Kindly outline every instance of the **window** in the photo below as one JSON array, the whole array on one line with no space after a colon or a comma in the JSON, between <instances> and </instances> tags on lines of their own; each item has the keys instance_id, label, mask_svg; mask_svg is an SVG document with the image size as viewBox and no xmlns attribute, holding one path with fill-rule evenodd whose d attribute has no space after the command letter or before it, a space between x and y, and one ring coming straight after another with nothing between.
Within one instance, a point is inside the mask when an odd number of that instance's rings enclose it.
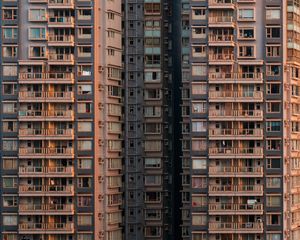
<instances>
[{"instance_id":1,"label":"window","mask_svg":"<svg viewBox=\"0 0 300 240\"><path fill-rule=\"evenodd\" d=\"M206 10L203 8L196 8L192 9L192 19L199 20L205 20L206 18ZM189 10L189 8L187 5L187 10Z\"/></svg>"},{"instance_id":2,"label":"window","mask_svg":"<svg viewBox=\"0 0 300 240\"><path fill-rule=\"evenodd\" d=\"M78 159L78 168L81 169L91 169L92 167L92 159Z\"/></svg>"},{"instance_id":3,"label":"window","mask_svg":"<svg viewBox=\"0 0 300 240\"><path fill-rule=\"evenodd\" d=\"M194 177L193 175L192 180L192 188L206 188L207 186L207 178L203 177Z\"/></svg>"},{"instance_id":4,"label":"window","mask_svg":"<svg viewBox=\"0 0 300 240\"><path fill-rule=\"evenodd\" d=\"M207 147L207 141L203 139L193 139L192 142L192 151L205 151Z\"/></svg>"},{"instance_id":5,"label":"window","mask_svg":"<svg viewBox=\"0 0 300 240\"><path fill-rule=\"evenodd\" d=\"M193 121L192 124L192 131L195 132L206 132L207 128L207 123L203 121L198 121L200 122Z\"/></svg>"},{"instance_id":6,"label":"window","mask_svg":"<svg viewBox=\"0 0 300 240\"><path fill-rule=\"evenodd\" d=\"M272 226L276 225L280 225L280 223L281 215L279 214L267 214L267 225L274 225Z\"/></svg>"},{"instance_id":7,"label":"window","mask_svg":"<svg viewBox=\"0 0 300 240\"><path fill-rule=\"evenodd\" d=\"M280 75L280 71L281 67L280 65L268 65L266 66L267 70L267 76L278 76Z\"/></svg>"},{"instance_id":8,"label":"window","mask_svg":"<svg viewBox=\"0 0 300 240\"><path fill-rule=\"evenodd\" d=\"M6 188L16 188L17 186L17 178L15 177L3 177L3 187Z\"/></svg>"},{"instance_id":9,"label":"window","mask_svg":"<svg viewBox=\"0 0 300 240\"><path fill-rule=\"evenodd\" d=\"M3 45L2 54L3 57L12 58L13 58L17 57L18 49L18 47L16 46L9 46Z\"/></svg>"},{"instance_id":10,"label":"window","mask_svg":"<svg viewBox=\"0 0 300 240\"><path fill-rule=\"evenodd\" d=\"M84 233L80 234L77 234L77 240L93 240L93 235L91 234Z\"/></svg>"},{"instance_id":11,"label":"window","mask_svg":"<svg viewBox=\"0 0 300 240\"><path fill-rule=\"evenodd\" d=\"M6 8L8 9L3 9L2 14L3 14L2 17L3 20L17 20L18 14L17 9L10 9Z\"/></svg>"},{"instance_id":12,"label":"window","mask_svg":"<svg viewBox=\"0 0 300 240\"><path fill-rule=\"evenodd\" d=\"M17 28L13 28L3 27L3 39L8 40L17 39L18 35L18 30Z\"/></svg>"},{"instance_id":13,"label":"window","mask_svg":"<svg viewBox=\"0 0 300 240\"><path fill-rule=\"evenodd\" d=\"M268 189L269 188L280 188L281 184L281 178L279 177L267 177L266 179Z\"/></svg>"},{"instance_id":14,"label":"window","mask_svg":"<svg viewBox=\"0 0 300 240\"><path fill-rule=\"evenodd\" d=\"M281 233L267 233L267 239L265 240L281 240Z\"/></svg>"},{"instance_id":15,"label":"window","mask_svg":"<svg viewBox=\"0 0 300 240\"><path fill-rule=\"evenodd\" d=\"M206 225L207 221L207 215L193 214L192 217L192 225Z\"/></svg>"},{"instance_id":16,"label":"window","mask_svg":"<svg viewBox=\"0 0 300 240\"><path fill-rule=\"evenodd\" d=\"M77 10L78 14L77 17L78 15L78 20L91 20L92 12L92 10L87 8L88 9L79 9Z\"/></svg>"},{"instance_id":17,"label":"window","mask_svg":"<svg viewBox=\"0 0 300 240\"><path fill-rule=\"evenodd\" d=\"M90 188L92 183L91 178L92 177L78 177L78 187L81 188Z\"/></svg>"},{"instance_id":18,"label":"window","mask_svg":"<svg viewBox=\"0 0 300 240\"><path fill-rule=\"evenodd\" d=\"M15 65L4 65L3 68L3 76L17 76L17 66Z\"/></svg>"},{"instance_id":19,"label":"window","mask_svg":"<svg viewBox=\"0 0 300 240\"><path fill-rule=\"evenodd\" d=\"M79 65L77 71L78 69L78 76L84 76L82 77L87 76L91 76L92 74L92 66L90 65Z\"/></svg>"},{"instance_id":20,"label":"window","mask_svg":"<svg viewBox=\"0 0 300 240\"><path fill-rule=\"evenodd\" d=\"M92 197L90 196L78 196L77 199L77 203L78 207L91 207L92 205Z\"/></svg>"},{"instance_id":21,"label":"window","mask_svg":"<svg viewBox=\"0 0 300 240\"><path fill-rule=\"evenodd\" d=\"M29 51L29 57L32 58L45 58L46 56L46 47L44 46L30 46Z\"/></svg>"},{"instance_id":22,"label":"window","mask_svg":"<svg viewBox=\"0 0 300 240\"><path fill-rule=\"evenodd\" d=\"M3 94L6 95L13 95L17 93L17 84L3 84Z\"/></svg>"},{"instance_id":23,"label":"window","mask_svg":"<svg viewBox=\"0 0 300 240\"><path fill-rule=\"evenodd\" d=\"M17 145L18 141L16 140L3 140L2 143L2 147L3 151L16 151L17 149Z\"/></svg>"},{"instance_id":24,"label":"window","mask_svg":"<svg viewBox=\"0 0 300 240\"><path fill-rule=\"evenodd\" d=\"M82 121L78 122L78 132L91 132L92 130L92 122L80 122Z\"/></svg>"},{"instance_id":25,"label":"window","mask_svg":"<svg viewBox=\"0 0 300 240\"><path fill-rule=\"evenodd\" d=\"M254 18L255 11L254 13L254 9L239 9L238 12L238 20L246 21L250 21L254 20L255 16Z\"/></svg>"},{"instance_id":26,"label":"window","mask_svg":"<svg viewBox=\"0 0 300 240\"><path fill-rule=\"evenodd\" d=\"M273 195L267 195L267 206L270 207L279 207L281 206L281 202L282 198L281 196Z\"/></svg>"},{"instance_id":27,"label":"window","mask_svg":"<svg viewBox=\"0 0 300 240\"><path fill-rule=\"evenodd\" d=\"M91 226L93 221L92 220L92 216L90 215L78 215L77 220L78 225L83 226Z\"/></svg>"},{"instance_id":28,"label":"window","mask_svg":"<svg viewBox=\"0 0 300 240\"><path fill-rule=\"evenodd\" d=\"M145 163L145 168L160 168L161 166L161 158L146 158L144 159Z\"/></svg>"},{"instance_id":29,"label":"window","mask_svg":"<svg viewBox=\"0 0 300 240\"><path fill-rule=\"evenodd\" d=\"M195 207L206 207L207 205L207 198L208 197L204 196L193 195L192 198L192 206Z\"/></svg>"},{"instance_id":30,"label":"window","mask_svg":"<svg viewBox=\"0 0 300 240\"><path fill-rule=\"evenodd\" d=\"M280 38L281 34L281 28L279 27L273 26L269 26L271 27L267 27L266 32L266 37L269 38Z\"/></svg>"},{"instance_id":31,"label":"window","mask_svg":"<svg viewBox=\"0 0 300 240\"><path fill-rule=\"evenodd\" d=\"M17 215L4 215L3 218L3 225L6 226L17 226Z\"/></svg>"},{"instance_id":32,"label":"window","mask_svg":"<svg viewBox=\"0 0 300 240\"><path fill-rule=\"evenodd\" d=\"M46 29L44 28L30 28L29 31L29 39L32 40L41 40L46 39Z\"/></svg>"},{"instance_id":33,"label":"window","mask_svg":"<svg viewBox=\"0 0 300 240\"><path fill-rule=\"evenodd\" d=\"M238 38L241 39L247 39L245 40L254 39L255 37L255 35L254 28L239 28L239 33Z\"/></svg>"},{"instance_id":34,"label":"window","mask_svg":"<svg viewBox=\"0 0 300 240\"><path fill-rule=\"evenodd\" d=\"M92 141L90 140L79 140L78 143L78 150L83 151L88 151L92 150Z\"/></svg>"},{"instance_id":35,"label":"window","mask_svg":"<svg viewBox=\"0 0 300 240\"><path fill-rule=\"evenodd\" d=\"M207 85L205 84L192 83L192 94L195 95L199 95L197 94L201 95L206 94L207 90Z\"/></svg>"},{"instance_id":36,"label":"window","mask_svg":"<svg viewBox=\"0 0 300 240\"><path fill-rule=\"evenodd\" d=\"M192 162L193 169L206 169L207 167L207 160L205 159L193 159Z\"/></svg>"},{"instance_id":37,"label":"window","mask_svg":"<svg viewBox=\"0 0 300 240\"><path fill-rule=\"evenodd\" d=\"M91 103L78 103L78 113L91 113L92 109L91 108Z\"/></svg>"},{"instance_id":38,"label":"window","mask_svg":"<svg viewBox=\"0 0 300 240\"><path fill-rule=\"evenodd\" d=\"M274 83L271 83L267 84L267 94L272 95L276 95L280 94L281 90L281 88L280 84Z\"/></svg>"},{"instance_id":39,"label":"window","mask_svg":"<svg viewBox=\"0 0 300 240\"><path fill-rule=\"evenodd\" d=\"M279 102L267 102L267 112L270 113L280 113L281 111L281 103Z\"/></svg>"},{"instance_id":40,"label":"window","mask_svg":"<svg viewBox=\"0 0 300 240\"><path fill-rule=\"evenodd\" d=\"M17 169L18 165L18 163L17 159L7 159L3 158L3 169L8 170L10 170Z\"/></svg>"},{"instance_id":41,"label":"window","mask_svg":"<svg viewBox=\"0 0 300 240\"><path fill-rule=\"evenodd\" d=\"M18 238L17 234L8 233L4 233L6 234L3 234L3 240L17 240Z\"/></svg>"},{"instance_id":42,"label":"window","mask_svg":"<svg viewBox=\"0 0 300 240\"><path fill-rule=\"evenodd\" d=\"M29 12L29 21L45 21L46 19L46 10L44 9L30 9Z\"/></svg>"},{"instance_id":43,"label":"window","mask_svg":"<svg viewBox=\"0 0 300 240\"><path fill-rule=\"evenodd\" d=\"M192 75L195 76L206 76L207 74L207 67L204 65L192 65Z\"/></svg>"},{"instance_id":44,"label":"window","mask_svg":"<svg viewBox=\"0 0 300 240\"><path fill-rule=\"evenodd\" d=\"M280 57L280 46L276 46L272 45L270 46L266 46L266 55L269 57Z\"/></svg>"},{"instance_id":45,"label":"window","mask_svg":"<svg viewBox=\"0 0 300 240\"><path fill-rule=\"evenodd\" d=\"M280 132L281 130L281 122L279 121L267 121L266 124L266 128L267 132Z\"/></svg>"},{"instance_id":46,"label":"window","mask_svg":"<svg viewBox=\"0 0 300 240\"><path fill-rule=\"evenodd\" d=\"M198 38L196 39L206 38L206 29L203 27L194 27L193 25L192 30L192 38Z\"/></svg>"},{"instance_id":47,"label":"window","mask_svg":"<svg viewBox=\"0 0 300 240\"><path fill-rule=\"evenodd\" d=\"M192 112L195 113L206 113L207 109L205 108L207 107L206 102L199 102L197 103L193 102L192 105Z\"/></svg>"},{"instance_id":48,"label":"window","mask_svg":"<svg viewBox=\"0 0 300 240\"><path fill-rule=\"evenodd\" d=\"M255 47L253 46L240 46L239 49L239 56L240 58L244 57L247 58L251 58L255 57Z\"/></svg>"},{"instance_id":49,"label":"window","mask_svg":"<svg viewBox=\"0 0 300 240\"><path fill-rule=\"evenodd\" d=\"M16 196L3 196L3 207L17 207L18 205L18 197Z\"/></svg>"},{"instance_id":50,"label":"window","mask_svg":"<svg viewBox=\"0 0 300 240\"><path fill-rule=\"evenodd\" d=\"M145 200L146 204L148 202L157 202L157 203L161 201L161 193L159 192L145 192L144 197L145 195Z\"/></svg>"},{"instance_id":51,"label":"window","mask_svg":"<svg viewBox=\"0 0 300 240\"><path fill-rule=\"evenodd\" d=\"M78 57L85 57L90 58L92 55L92 50L91 46L79 46L77 47L78 53ZM109 52L109 50L112 50L110 49L108 49L108 54ZM109 55L113 55L111 54L109 54Z\"/></svg>"},{"instance_id":52,"label":"window","mask_svg":"<svg viewBox=\"0 0 300 240\"><path fill-rule=\"evenodd\" d=\"M81 95L88 95L92 94L92 85L88 84L90 85L78 85L78 94Z\"/></svg>"},{"instance_id":53,"label":"window","mask_svg":"<svg viewBox=\"0 0 300 240\"><path fill-rule=\"evenodd\" d=\"M3 103L3 113L11 113L9 114L13 113L16 113L17 111L17 104L15 103Z\"/></svg>"},{"instance_id":54,"label":"window","mask_svg":"<svg viewBox=\"0 0 300 240\"><path fill-rule=\"evenodd\" d=\"M277 20L281 18L281 10L279 9L267 9L266 12L266 19L269 20Z\"/></svg>"},{"instance_id":55,"label":"window","mask_svg":"<svg viewBox=\"0 0 300 240\"><path fill-rule=\"evenodd\" d=\"M281 148L281 140L277 139L271 139L267 140L267 150L272 151L279 151Z\"/></svg>"},{"instance_id":56,"label":"window","mask_svg":"<svg viewBox=\"0 0 300 240\"><path fill-rule=\"evenodd\" d=\"M161 176L159 175L146 175L144 178L145 185L148 186L160 185L161 183Z\"/></svg>"},{"instance_id":57,"label":"window","mask_svg":"<svg viewBox=\"0 0 300 240\"><path fill-rule=\"evenodd\" d=\"M156 71L154 72L145 72L145 76L144 81L148 83L149 82L160 82L161 78L161 76L160 72Z\"/></svg>"},{"instance_id":58,"label":"window","mask_svg":"<svg viewBox=\"0 0 300 240\"><path fill-rule=\"evenodd\" d=\"M199 45L197 46L193 46L192 49L192 56L195 57L206 57L206 46L203 46Z\"/></svg>"}]
</instances>

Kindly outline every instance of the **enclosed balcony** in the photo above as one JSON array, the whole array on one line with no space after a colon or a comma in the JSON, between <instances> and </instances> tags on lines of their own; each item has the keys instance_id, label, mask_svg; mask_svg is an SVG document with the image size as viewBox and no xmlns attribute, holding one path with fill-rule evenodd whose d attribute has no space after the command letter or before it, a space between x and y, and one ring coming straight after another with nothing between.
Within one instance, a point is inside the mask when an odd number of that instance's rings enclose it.
<instances>
[{"instance_id":1,"label":"enclosed balcony","mask_svg":"<svg viewBox=\"0 0 300 240\"><path fill-rule=\"evenodd\" d=\"M262 215L264 210L263 204L249 204L229 203L210 203L209 206L209 214L212 215L258 215Z\"/></svg>"},{"instance_id":2,"label":"enclosed balcony","mask_svg":"<svg viewBox=\"0 0 300 240\"><path fill-rule=\"evenodd\" d=\"M70 185L66 186L67 185L19 185L19 195L22 196L73 196L74 194L74 186Z\"/></svg>"},{"instance_id":3,"label":"enclosed balcony","mask_svg":"<svg viewBox=\"0 0 300 240\"><path fill-rule=\"evenodd\" d=\"M243 167L223 166L225 167L219 166L212 166L214 167L209 167L209 175L212 177L263 177L263 167Z\"/></svg>"},{"instance_id":4,"label":"enclosed balcony","mask_svg":"<svg viewBox=\"0 0 300 240\"><path fill-rule=\"evenodd\" d=\"M47 148L47 147L42 148L38 148L20 147L19 150L19 157L22 158L45 158L43 157L52 158L73 158L74 156L74 150L73 148L63 147L51 147Z\"/></svg>"},{"instance_id":5,"label":"enclosed balcony","mask_svg":"<svg viewBox=\"0 0 300 240\"><path fill-rule=\"evenodd\" d=\"M48 56L48 60L49 64L57 64L70 65L74 64L74 55L72 54L61 54L53 53L49 53Z\"/></svg>"},{"instance_id":6,"label":"enclosed balcony","mask_svg":"<svg viewBox=\"0 0 300 240\"><path fill-rule=\"evenodd\" d=\"M73 177L74 175L74 167L70 166L66 167L62 166L53 166L49 167L41 166L23 166L19 167L19 177Z\"/></svg>"},{"instance_id":7,"label":"enclosed balcony","mask_svg":"<svg viewBox=\"0 0 300 240\"><path fill-rule=\"evenodd\" d=\"M72 233L74 232L74 224L72 223L33 223L29 222L31 223L20 223L19 226L19 233L22 234L41 234L39 233L47 234Z\"/></svg>"},{"instance_id":8,"label":"enclosed balcony","mask_svg":"<svg viewBox=\"0 0 300 240\"><path fill-rule=\"evenodd\" d=\"M19 139L22 140L44 140L42 139L51 140L69 140L74 139L74 130L72 129L62 129L56 128L44 129L40 128L36 129L32 128L19 128Z\"/></svg>"},{"instance_id":9,"label":"enclosed balcony","mask_svg":"<svg viewBox=\"0 0 300 240\"><path fill-rule=\"evenodd\" d=\"M213 121L262 121L263 119L263 111L261 110L242 110L244 109L236 110L229 109L227 110L214 110L210 109L209 112L209 119Z\"/></svg>"},{"instance_id":10,"label":"enclosed balcony","mask_svg":"<svg viewBox=\"0 0 300 240\"><path fill-rule=\"evenodd\" d=\"M242 147L217 147L210 147L209 150L209 157L212 158L262 158L263 156L263 148L261 147L254 147L250 148Z\"/></svg>"},{"instance_id":11,"label":"enclosed balcony","mask_svg":"<svg viewBox=\"0 0 300 240\"><path fill-rule=\"evenodd\" d=\"M235 0L209 0L209 6L208 4L209 9L222 9L220 10L226 9L230 9L234 10L235 6Z\"/></svg>"},{"instance_id":12,"label":"enclosed balcony","mask_svg":"<svg viewBox=\"0 0 300 240\"><path fill-rule=\"evenodd\" d=\"M222 16L209 16L209 27L222 27L229 28L227 27L234 28L235 26L234 22L234 18L233 16L229 16L226 15Z\"/></svg>"},{"instance_id":13,"label":"enclosed balcony","mask_svg":"<svg viewBox=\"0 0 300 240\"><path fill-rule=\"evenodd\" d=\"M263 194L263 185L259 184L253 185L226 185L217 184L213 185L209 185L209 195L212 196L262 196Z\"/></svg>"},{"instance_id":14,"label":"enclosed balcony","mask_svg":"<svg viewBox=\"0 0 300 240\"><path fill-rule=\"evenodd\" d=\"M225 53L224 54L220 53L214 54L215 53L210 53L209 56L209 62L210 60L209 64L225 65L229 65L233 64L234 59L234 55L233 54L229 54Z\"/></svg>"},{"instance_id":15,"label":"enclosed balcony","mask_svg":"<svg viewBox=\"0 0 300 240\"><path fill-rule=\"evenodd\" d=\"M23 111L19 111L19 113L18 117L20 121L73 121L74 119L74 111L70 110L51 110L47 111L39 110L27 110Z\"/></svg>"},{"instance_id":16,"label":"enclosed balcony","mask_svg":"<svg viewBox=\"0 0 300 240\"><path fill-rule=\"evenodd\" d=\"M73 28L75 22L74 17L70 16L50 16L48 19L48 26L49 28L53 27L58 28L56 27L69 28Z\"/></svg>"},{"instance_id":17,"label":"enclosed balcony","mask_svg":"<svg viewBox=\"0 0 300 240\"><path fill-rule=\"evenodd\" d=\"M241 233L239 234L248 233L262 233L263 231L263 223L259 222L250 222L242 223L224 222L210 222L209 225L209 232L214 234L225 233Z\"/></svg>"},{"instance_id":18,"label":"enclosed balcony","mask_svg":"<svg viewBox=\"0 0 300 240\"><path fill-rule=\"evenodd\" d=\"M72 92L42 92L24 91L20 91L19 94L19 102L64 102L74 102L74 93Z\"/></svg>"},{"instance_id":19,"label":"enclosed balcony","mask_svg":"<svg viewBox=\"0 0 300 240\"><path fill-rule=\"evenodd\" d=\"M261 91L209 91L209 101L212 102L232 102L236 101L243 102L262 102L263 100L263 92Z\"/></svg>"},{"instance_id":20,"label":"enclosed balcony","mask_svg":"<svg viewBox=\"0 0 300 240\"><path fill-rule=\"evenodd\" d=\"M72 8L73 10L74 6L74 0L48 0L48 8L51 9L67 9Z\"/></svg>"},{"instance_id":21,"label":"enclosed balcony","mask_svg":"<svg viewBox=\"0 0 300 240\"><path fill-rule=\"evenodd\" d=\"M263 129L256 128L252 129L229 129L215 128L213 129L209 129L209 139L212 140L229 140L233 139L238 140L256 140L263 139Z\"/></svg>"},{"instance_id":22,"label":"enclosed balcony","mask_svg":"<svg viewBox=\"0 0 300 240\"><path fill-rule=\"evenodd\" d=\"M74 214L74 205L72 204L31 204L27 203L29 204L19 204L19 214L22 215L70 215Z\"/></svg>"},{"instance_id":23,"label":"enclosed balcony","mask_svg":"<svg viewBox=\"0 0 300 240\"><path fill-rule=\"evenodd\" d=\"M19 83L26 84L42 83L59 84L59 83L64 84L69 84L74 82L74 73L68 72L38 72L22 72L20 73L19 74Z\"/></svg>"}]
</instances>

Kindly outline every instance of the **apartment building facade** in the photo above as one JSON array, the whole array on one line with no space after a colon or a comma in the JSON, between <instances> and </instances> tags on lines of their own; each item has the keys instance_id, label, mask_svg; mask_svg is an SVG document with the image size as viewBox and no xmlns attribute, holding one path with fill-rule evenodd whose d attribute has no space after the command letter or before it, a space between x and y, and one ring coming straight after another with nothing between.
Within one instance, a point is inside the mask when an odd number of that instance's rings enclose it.
<instances>
[{"instance_id":1,"label":"apartment building facade","mask_svg":"<svg viewBox=\"0 0 300 240\"><path fill-rule=\"evenodd\" d=\"M121 5L119 1L65 0L4 0L0 2L1 12L1 121L1 193L1 209L0 239L8 240L80 240L105 239L118 240L122 239L121 221L122 215L121 171L122 167L122 108L121 93L122 89L121 72Z\"/></svg>"}]
</instances>

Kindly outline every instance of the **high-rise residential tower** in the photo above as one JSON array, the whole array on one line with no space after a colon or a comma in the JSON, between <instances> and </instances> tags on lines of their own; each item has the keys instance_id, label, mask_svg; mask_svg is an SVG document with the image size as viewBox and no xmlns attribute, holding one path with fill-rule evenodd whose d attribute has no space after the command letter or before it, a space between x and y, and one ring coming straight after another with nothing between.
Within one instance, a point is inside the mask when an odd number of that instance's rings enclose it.
<instances>
[{"instance_id":1,"label":"high-rise residential tower","mask_svg":"<svg viewBox=\"0 0 300 240\"><path fill-rule=\"evenodd\" d=\"M1 10L1 77L1 129L0 133L1 143L1 201L0 240L87 240L100 239L121 240L122 203L121 184L122 154L121 47L121 5L119 1L65 0L1 0L0 4Z\"/></svg>"}]
</instances>

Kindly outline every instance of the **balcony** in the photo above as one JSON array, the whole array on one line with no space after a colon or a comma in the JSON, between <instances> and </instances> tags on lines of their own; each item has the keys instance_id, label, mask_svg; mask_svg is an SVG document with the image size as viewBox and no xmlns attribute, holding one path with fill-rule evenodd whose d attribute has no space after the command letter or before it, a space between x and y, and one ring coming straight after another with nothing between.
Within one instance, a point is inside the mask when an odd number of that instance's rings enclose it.
<instances>
[{"instance_id":1,"label":"balcony","mask_svg":"<svg viewBox=\"0 0 300 240\"><path fill-rule=\"evenodd\" d=\"M234 4L234 0L209 0L209 3L208 8L211 9L222 9L220 10L226 9L230 9L234 10L235 6Z\"/></svg>"},{"instance_id":2,"label":"balcony","mask_svg":"<svg viewBox=\"0 0 300 240\"><path fill-rule=\"evenodd\" d=\"M236 147L230 147L222 148L214 147L210 147L209 150L209 157L212 158L220 158L224 159L229 158L262 158L263 156L263 148L259 147L254 148Z\"/></svg>"},{"instance_id":3,"label":"balcony","mask_svg":"<svg viewBox=\"0 0 300 240\"><path fill-rule=\"evenodd\" d=\"M54 103L61 102L74 102L74 93L72 92L40 92L22 91L24 92L19 92L19 102L56 102Z\"/></svg>"},{"instance_id":4,"label":"balcony","mask_svg":"<svg viewBox=\"0 0 300 240\"><path fill-rule=\"evenodd\" d=\"M73 65L74 63L74 55L72 54L63 54L49 53L48 56L48 62L49 64L62 65Z\"/></svg>"},{"instance_id":5,"label":"balcony","mask_svg":"<svg viewBox=\"0 0 300 240\"><path fill-rule=\"evenodd\" d=\"M246 72L242 73L222 72L212 72L210 73L209 74L209 82L212 83L216 84L221 83L254 83L263 83L263 74L261 73Z\"/></svg>"},{"instance_id":6,"label":"balcony","mask_svg":"<svg viewBox=\"0 0 300 240\"><path fill-rule=\"evenodd\" d=\"M212 196L234 196L262 196L263 194L263 185L259 184L253 185L242 185L244 184L236 185L214 185L210 184L209 187L209 195Z\"/></svg>"},{"instance_id":7,"label":"balcony","mask_svg":"<svg viewBox=\"0 0 300 240\"><path fill-rule=\"evenodd\" d=\"M209 45L212 46L221 46L221 47L225 46L229 46L234 47L235 43L234 42L234 36L232 35L224 35L210 34L208 40L209 38Z\"/></svg>"},{"instance_id":8,"label":"balcony","mask_svg":"<svg viewBox=\"0 0 300 240\"><path fill-rule=\"evenodd\" d=\"M39 110L26 110L24 111L19 111L19 120L22 121L73 121L74 119L74 112L71 110L51 110L47 111Z\"/></svg>"},{"instance_id":9,"label":"balcony","mask_svg":"<svg viewBox=\"0 0 300 240\"><path fill-rule=\"evenodd\" d=\"M222 222L210 222L209 225L209 233L213 234L226 233L230 233L234 234L235 233L243 234L256 233L262 233L263 231L263 223L255 222L238 223Z\"/></svg>"},{"instance_id":10,"label":"balcony","mask_svg":"<svg viewBox=\"0 0 300 240\"><path fill-rule=\"evenodd\" d=\"M231 203L210 203L209 206L209 214L212 215L258 215L262 215L264 210L263 208L263 204L241 204L235 203L237 204Z\"/></svg>"},{"instance_id":11,"label":"balcony","mask_svg":"<svg viewBox=\"0 0 300 240\"><path fill-rule=\"evenodd\" d=\"M244 102L262 102L263 100L263 92L261 91L215 91L209 91L209 101L212 102L237 102L235 101Z\"/></svg>"},{"instance_id":12,"label":"balcony","mask_svg":"<svg viewBox=\"0 0 300 240\"><path fill-rule=\"evenodd\" d=\"M259 140L263 139L263 129L255 128L257 129L229 129L211 128L213 129L209 129L209 139L212 140L233 140L231 139L238 140Z\"/></svg>"},{"instance_id":13,"label":"balcony","mask_svg":"<svg viewBox=\"0 0 300 240\"><path fill-rule=\"evenodd\" d=\"M56 28L60 27L65 28L74 28L74 24L75 22L74 17L58 16L48 17L48 27L50 28L52 27Z\"/></svg>"},{"instance_id":14,"label":"balcony","mask_svg":"<svg viewBox=\"0 0 300 240\"><path fill-rule=\"evenodd\" d=\"M74 224L72 223L23 223L19 224L19 229L18 229L20 234L48 234L73 233L74 231Z\"/></svg>"},{"instance_id":15,"label":"balcony","mask_svg":"<svg viewBox=\"0 0 300 240\"><path fill-rule=\"evenodd\" d=\"M229 27L234 28L235 26L234 21L234 17L232 16L210 16L209 19L209 27Z\"/></svg>"},{"instance_id":16,"label":"balcony","mask_svg":"<svg viewBox=\"0 0 300 240\"><path fill-rule=\"evenodd\" d=\"M48 45L51 46L74 46L74 36L72 35L61 35L49 34L48 37Z\"/></svg>"},{"instance_id":17,"label":"balcony","mask_svg":"<svg viewBox=\"0 0 300 240\"><path fill-rule=\"evenodd\" d=\"M44 83L55 84L69 84L74 82L74 73L60 72L37 73L30 72L21 72L23 73L19 73L19 83L24 84Z\"/></svg>"},{"instance_id":18,"label":"balcony","mask_svg":"<svg viewBox=\"0 0 300 240\"><path fill-rule=\"evenodd\" d=\"M215 167L209 167L209 175L212 177L263 177L263 167L230 167L232 166L226 167L217 166Z\"/></svg>"},{"instance_id":19,"label":"balcony","mask_svg":"<svg viewBox=\"0 0 300 240\"><path fill-rule=\"evenodd\" d=\"M19 167L19 177L73 177L74 175L74 169L72 166L66 167L61 166L53 167L42 167L44 166L38 167L30 166L24 167L26 166L23 166Z\"/></svg>"},{"instance_id":20,"label":"balcony","mask_svg":"<svg viewBox=\"0 0 300 240\"><path fill-rule=\"evenodd\" d=\"M48 8L51 9L65 9L74 8L74 0L48 0Z\"/></svg>"},{"instance_id":21,"label":"balcony","mask_svg":"<svg viewBox=\"0 0 300 240\"><path fill-rule=\"evenodd\" d=\"M56 128L46 129L40 129L24 128L20 128L19 131L19 139L22 140L70 140L74 139L74 130L72 129L60 129Z\"/></svg>"},{"instance_id":22,"label":"balcony","mask_svg":"<svg viewBox=\"0 0 300 240\"><path fill-rule=\"evenodd\" d=\"M19 214L22 215L70 215L74 214L74 205L72 204L37 204L33 205L29 203L25 204L19 204Z\"/></svg>"},{"instance_id":23,"label":"balcony","mask_svg":"<svg viewBox=\"0 0 300 240\"><path fill-rule=\"evenodd\" d=\"M50 186L44 185L19 185L19 195L22 196L73 196L74 194L74 187L72 186L54 185Z\"/></svg>"},{"instance_id":24,"label":"balcony","mask_svg":"<svg viewBox=\"0 0 300 240\"><path fill-rule=\"evenodd\" d=\"M214 64L221 65L229 65L233 64L234 59L234 55L232 54L214 54L210 53L209 56L209 64L211 64L216 65Z\"/></svg>"},{"instance_id":25,"label":"balcony","mask_svg":"<svg viewBox=\"0 0 300 240\"><path fill-rule=\"evenodd\" d=\"M261 110L233 110L229 109L231 110L209 110L209 119L213 121L262 121L263 119L263 111Z\"/></svg>"},{"instance_id":26,"label":"balcony","mask_svg":"<svg viewBox=\"0 0 300 240\"><path fill-rule=\"evenodd\" d=\"M74 152L73 148L61 147L54 148L56 147L50 148L52 147L46 148L36 148L20 147L19 150L19 157L22 158L53 158L73 158L74 156Z\"/></svg>"}]
</instances>

